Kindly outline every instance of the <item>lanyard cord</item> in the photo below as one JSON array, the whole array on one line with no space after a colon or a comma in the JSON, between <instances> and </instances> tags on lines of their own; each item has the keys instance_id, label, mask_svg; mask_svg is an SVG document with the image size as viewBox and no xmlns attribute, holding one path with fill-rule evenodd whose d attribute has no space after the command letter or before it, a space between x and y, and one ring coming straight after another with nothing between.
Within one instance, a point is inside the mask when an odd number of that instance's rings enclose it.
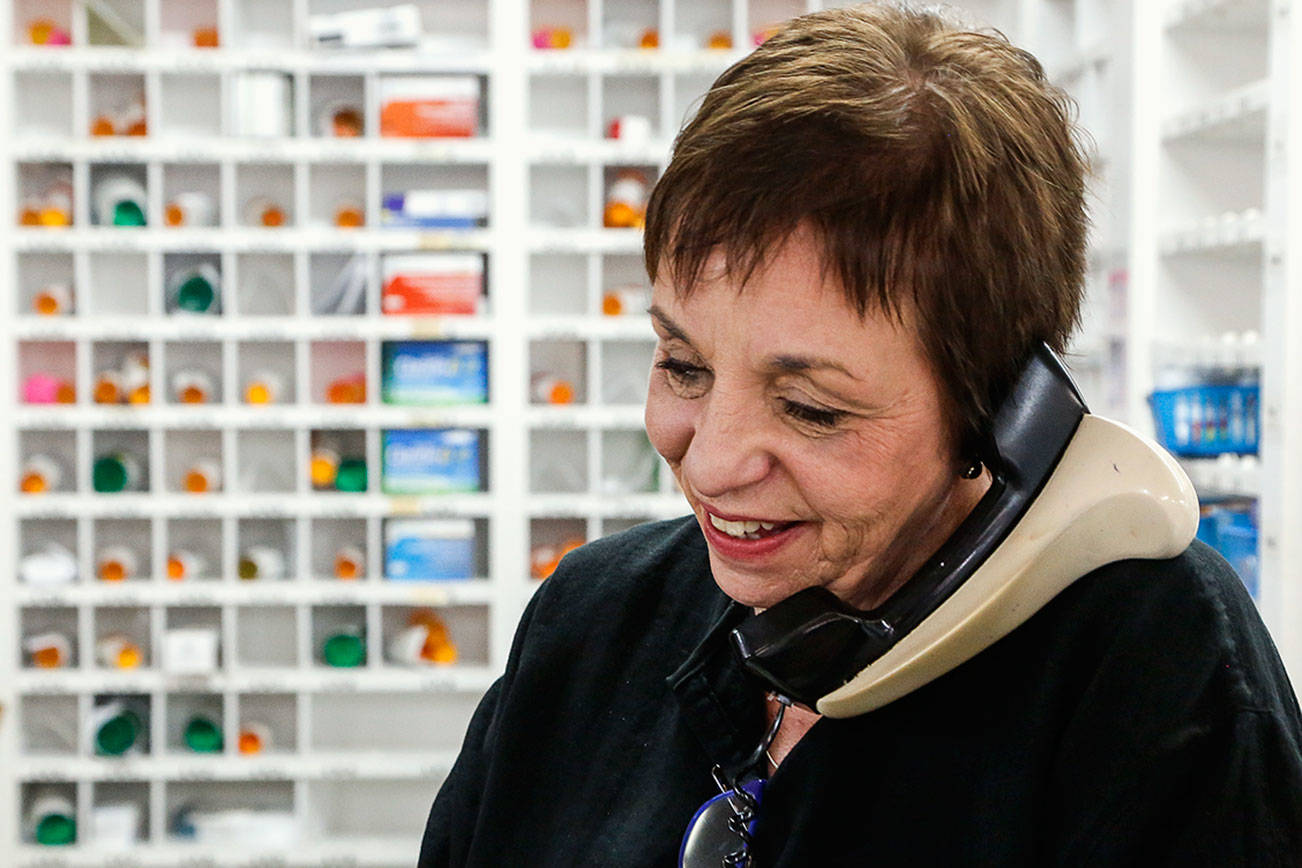
<instances>
[{"instance_id":1,"label":"lanyard cord","mask_svg":"<svg viewBox=\"0 0 1302 868\"><path fill-rule=\"evenodd\" d=\"M792 704L792 700L780 694L771 693L768 695L779 703L774 719L768 729L735 778L730 778L718 764L713 767L712 775L721 792L726 795L732 814L728 821L728 827L741 841L740 848L724 856L722 862L723 868L750 868L749 846L753 839L749 828L756 816L758 805L756 798L739 783L740 779L759 766L762 761L769 759L768 751L780 728L787 708Z\"/></svg>"}]
</instances>

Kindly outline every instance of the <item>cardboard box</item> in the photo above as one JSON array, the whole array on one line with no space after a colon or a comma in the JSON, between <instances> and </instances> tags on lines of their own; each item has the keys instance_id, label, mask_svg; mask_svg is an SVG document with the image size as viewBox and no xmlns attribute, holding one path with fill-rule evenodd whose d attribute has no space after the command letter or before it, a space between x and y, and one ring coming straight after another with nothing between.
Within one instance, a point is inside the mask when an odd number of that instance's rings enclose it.
<instances>
[{"instance_id":1,"label":"cardboard box","mask_svg":"<svg viewBox=\"0 0 1302 868\"><path fill-rule=\"evenodd\" d=\"M423 138L467 138L479 135L480 95L480 81L475 76L392 76L382 78L379 85L380 131L383 137Z\"/></svg>"},{"instance_id":2,"label":"cardboard box","mask_svg":"<svg viewBox=\"0 0 1302 868\"><path fill-rule=\"evenodd\" d=\"M385 523L385 578L394 581L462 580L473 578L475 537L474 526L471 520L392 519Z\"/></svg>"},{"instance_id":3,"label":"cardboard box","mask_svg":"<svg viewBox=\"0 0 1302 868\"><path fill-rule=\"evenodd\" d=\"M388 256L382 260L383 287L381 305L383 313L390 315L474 315L479 313L484 291L484 260L480 254L432 253Z\"/></svg>"},{"instance_id":4,"label":"cardboard box","mask_svg":"<svg viewBox=\"0 0 1302 868\"><path fill-rule=\"evenodd\" d=\"M422 33L420 12L417 4L403 4L394 7L355 10L330 14L310 15L308 19L309 39L314 47L360 48L409 47L417 45Z\"/></svg>"},{"instance_id":5,"label":"cardboard box","mask_svg":"<svg viewBox=\"0 0 1302 868\"><path fill-rule=\"evenodd\" d=\"M488 210L488 195L485 190L415 190L387 194L382 198L381 221L386 226L408 228L473 229L487 224Z\"/></svg>"},{"instance_id":6,"label":"cardboard box","mask_svg":"<svg viewBox=\"0 0 1302 868\"><path fill-rule=\"evenodd\" d=\"M488 402L488 371L487 346L485 342L417 341L385 342L382 353L382 401L389 404L426 405L481 404Z\"/></svg>"},{"instance_id":7,"label":"cardboard box","mask_svg":"<svg viewBox=\"0 0 1302 868\"><path fill-rule=\"evenodd\" d=\"M400 429L384 431L382 451L383 459L382 489L386 494L403 495L420 495L481 491L479 432L465 429Z\"/></svg>"}]
</instances>

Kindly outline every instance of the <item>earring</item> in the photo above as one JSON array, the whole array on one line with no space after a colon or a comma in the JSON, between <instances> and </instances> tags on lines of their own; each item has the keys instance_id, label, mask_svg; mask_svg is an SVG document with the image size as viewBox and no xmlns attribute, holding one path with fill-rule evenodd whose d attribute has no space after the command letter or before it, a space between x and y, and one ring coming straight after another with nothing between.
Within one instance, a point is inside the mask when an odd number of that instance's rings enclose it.
<instances>
[{"instance_id":1,"label":"earring","mask_svg":"<svg viewBox=\"0 0 1302 868\"><path fill-rule=\"evenodd\" d=\"M960 476L964 479L972 480L978 477L982 471L982 462L978 459L973 459L970 464L960 471Z\"/></svg>"}]
</instances>

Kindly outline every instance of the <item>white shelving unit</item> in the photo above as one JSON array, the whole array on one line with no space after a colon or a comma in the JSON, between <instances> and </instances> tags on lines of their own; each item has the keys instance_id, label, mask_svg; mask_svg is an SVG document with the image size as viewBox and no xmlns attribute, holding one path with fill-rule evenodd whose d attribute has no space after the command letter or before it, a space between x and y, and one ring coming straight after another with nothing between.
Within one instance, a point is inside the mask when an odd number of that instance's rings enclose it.
<instances>
[{"instance_id":1,"label":"white shelving unit","mask_svg":"<svg viewBox=\"0 0 1302 868\"><path fill-rule=\"evenodd\" d=\"M645 317L600 315L602 267L634 284L640 233L600 228L600 188L607 165L663 166L666 137L642 144L606 139L596 132L552 138L529 128L530 72L663 79L720 72L732 54L694 51L639 52L600 47L554 55L530 51L527 2L418 2L428 43L419 50L328 51L308 47L307 17L369 6L361 0L109 0L105 5L140 36L140 45L121 45L78 0L10 0L1 17L3 101L13 134L4 138L3 200L14 214L50 166L67 172L73 184L73 226L5 232L3 380L16 385L33 372L56 372L76 385L75 404L34 405L11 401L2 482L16 492L18 466L34 452L53 453L70 472L57 492L6 499L2 532L10 567L0 589L3 617L0 690L0 860L7 864L90 865L122 857L95 840L88 820L95 806L125 802L138 807L141 842L130 854L140 864L408 865L414 857L428 804L450 766L470 713L504 662L516 621L534 586L529 551L683 511L640 431L650 332ZM490 405L418 407L385 404L380 391L383 347L392 341L482 341L488 349ZM380 266L388 254L459 250L485 256L489 303L479 316L393 317L380 312ZM382 432L423 427L474 430L485 453L480 492L396 497L381 488ZM379 136L379 87L392 76L475 75L481 82L483 135L468 139L398 139ZM475 578L402 583L383 576L385 523L408 517L470 519L475 529ZM490 200L488 225L472 230L412 230L382 226L382 195L422 186L480 188ZM299 843L192 843L175 836L176 812L190 802L202 810L263 809L292 815ZM241 76L280 73L292 84L291 135L264 139L237 135L236 100ZM537 163L583 174L594 218L569 227L529 217L529 166ZM385 646L413 609L438 611L460 651L456 665L408 668L386 660ZM148 749L133 757L101 757L88 750L87 714L109 697L128 697L146 709ZM225 296L219 316L173 317L163 301L168 270L198 253L220 268ZM337 432L367 459L368 488L356 494L315 491L309 481L308 452L322 432ZM106 166L135 176L146 186L146 228L103 227L92 222L93 191ZM75 847L31 845L22 821L35 793L52 787L71 798L81 823ZM150 403L109 407L91 400L97 372L131 349L149 354ZM220 668L199 675L167 672L161 658L165 631L199 624L220 634ZM312 315L314 298L331 272L355 255L364 258L368 287L357 315ZM62 542L77 557L78 581L50 589L15 582L16 561L48 541ZM106 449L135 448L148 474L143 492L95 494L90 463ZM75 647L72 665L58 670L26 667L20 639L51 628L68 634ZM164 206L178 191L207 191L221 216L213 228L165 227ZM91 121L138 91L144 95L148 135L92 137ZM290 565L285 581L241 582L235 564L250 544L276 542ZM345 623L365 628L368 656L357 669L322 665L321 640ZM563 365L579 396L572 406L533 405L529 388L531 365ZM341 97L361 107L365 135L352 139L322 137L312 121L321 104ZM107 671L94 661L94 642L107 632L132 632L146 659L139 670ZM218 756L189 752L177 733L195 710L223 724L227 744ZM95 560L109 542L135 548L142 577L114 584L95 579ZM221 457L222 490L198 496L181 491L177 474L209 453ZM207 368L214 400L194 407L172 401L171 377L181 367ZM65 317L32 314L32 292L51 279L74 285L76 310ZM270 366L283 375L286 400L262 407L241 400L250 370ZM165 580L166 558L179 544L204 549L212 566L202 579ZM326 382L344 373L365 374L365 404L327 404ZM26 23L44 15L70 31L71 47L27 46ZM343 541L364 550L364 578L346 582L331 575L333 548ZM238 754L233 733L253 719L269 728L273 747L256 757ZM248 199L278 196L286 226L248 226ZM338 230L329 218L334 195L361 203L364 226ZM547 257L582 259L588 287L548 268ZM188 48L191 29L216 24L221 48ZM276 296L252 280L262 270L287 290ZM559 305L551 316L535 315L534 297Z\"/></svg>"},{"instance_id":2,"label":"white shelving unit","mask_svg":"<svg viewBox=\"0 0 1302 868\"><path fill-rule=\"evenodd\" d=\"M1191 476L1204 494L1243 494L1258 501L1260 608L1296 684L1302 675L1302 553L1295 529L1302 525L1302 349L1302 274L1297 253L1302 194L1297 167L1302 164L1302 128L1293 107L1302 88L1302 73L1292 57L1302 43L1302 24L1288 0L1171 0L1165 3L1135 4L1131 13L1137 46L1133 84L1133 215L1129 351L1132 415L1141 422L1151 420L1145 404L1165 355L1203 345L1226 331L1261 335L1249 364L1260 365L1260 464L1190 460Z\"/></svg>"},{"instance_id":3,"label":"white shelving unit","mask_svg":"<svg viewBox=\"0 0 1302 868\"><path fill-rule=\"evenodd\" d=\"M133 865L411 865L428 805L451 761L476 700L503 665L517 618L534 587L530 552L683 512L682 501L642 434L641 399L654 338L644 315L603 316L608 291L646 292L638 230L603 228L605 189L625 169L654 180L665 167L672 137L710 82L769 26L824 4L818 0L417 0L429 44L418 50L325 51L308 47L308 16L392 3L386 0L10 0L0 6L0 105L12 134L0 139L0 199L13 213L53 166L72 178L74 221L68 229L15 228L1 235L0 383L48 368L76 383L76 403L42 407L9 400L0 488L15 493L22 460L38 450L60 456L70 472L64 491L0 500L0 550L11 564L51 539L76 554L78 581L48 590L0 579L0 767L0 862L40 866L115 864L84 823L75 847L22 845L22 816L41 785L70 796L83 821L97 804L135 803L143 817ZM1209 259L1261 294L1230 328L1259 327L1268 377L1262 485L1267 614L1292 661L1302 657L1286 626L1296 621L1302 581L1282 568L1302 560L1285 529L1299 525L1300 447L1282 432L1301 429L1302 361L1283 337L1298 333L1296 257L1285 256L1288 207L1302 198L1263 143L1278 140L1292 159L1302 140L1281 108L1297 76L1280 45L1302 45L1259 1L1181 3L1167 14L1120 0L986 0L959 4L1038 54L1050 76L1072 94L1097 143L1087 322L1071 360L1094 409L1146 425L1152 341L1190 321L1216 323L1226 305L1207 290L1191 305L1167 270L1178 258ZM399 407L380 400L383 344L411 340L480 340L488 346L489 405ZM380 312L383 257L421 251L464 251L485 256L489 306L478 317L391 317ZM382 432L416 427L480 431L486 475L478 493L393 497L380 488ZM482 83L484 135L470 139L403 140L379 136L379 86L391 76L474 75ZM421 584L385 580L381 553L385 522L407 516L472 520L477 538L475 579ZM1252 52L1214 89L1212 61L1188 66L1198 85L1174 95L1150 46L1226 14L1250 27ZM176 811L189 801L218 810L247 807L291 813L301 840L296 846L187 844L171 834ZM466 231L419 231L382 226L382 195L418 186L481 188L490 200L487 226ZM1231 143L1248 155L1223 186L1231 218L1172 198L1162 161L1186 141ZM385 660L382 647L410 611L429 606L442 613L462 654L455 666L406 669ZM149 708L148 752L128 758L95 757L85 746L85 719L101 697L129 696ZM252 72L289 77L294 135L254 139L233 134L240 78ZM257 756L197 756L181 748L177 729L194 709L217 715L229 735L254 716L271 726L275 749ZM198 255L220 267L227 296L220 317L171 317L163 300L168 269ZM353 495L312 490L307 457L318 432L341 432L367 459L368 490ZM147 228L107 228L91 223L92 190L109 166L145 184ZM129 349L149 353L152 403L131 407L94 404L91 383L102 366ZM158 665L164 631L194 624L219 630L222 662L217 672L178 676ZM95 495L90 464L103 450L137 448L149 475L146 493ZM360 314L311 315L323 280L356 255L369 278ZM221 222L209 229L164 228L165 202L188 187L216 198ZM245 547L279 539L291 564L287 581L240 582L234 568ZM366 627L366 664L346 671L319 664L322 636L348 621ZM20 639L50 628L75 638L74 665L60 670L25 668ZM90 137L91 121L136 91L144 93L148 136ZM98 668L92 649L101 633L136 629L147 663L128 673ZM340 140L314 134L319 106L341 97L362 107L364 136ZM106 541L137 546L145 579L101 583L93 566ZM170 401L170 374L190 365L211 368L218 400L194 407ZM205 547L216 567L206 581L167 582L166 557L177 542ZM288 399L271 407L242 404L241 386L254 364L284 372ZM51 279L75 286L76 313L58 318L31 314L33 289ZM192 458L221 456L222 492L190 496L176 482ZM365 404L329 405L322 391L343 365L366 375ZM365 550L365 578L344 582L328 576L332 546L350 540ZM256 195L280 196L288 224L272 230L246 225L246 202ZM534 403L534 372L570 380L577 400L567 407ZM69 29L72 47L27 46L26 23L44 15ZM330 224L334 195L360 200L366 225L345 231ZM107 7L142 39L125 47L82 6ZM608 139L608 124L633 115L649 120L644 140ZM531 49L535 32L567 27L570 48ZM215 24L221 48L188 48L191 29ZM1232 198L1257 168L1271 173L1260 197ZM261 291L250 278L262 271L288 292ZM1263 247L1284 263L1267 280ZM651 29L661 47L636 48Z\"/></svg>"}]
</instances>

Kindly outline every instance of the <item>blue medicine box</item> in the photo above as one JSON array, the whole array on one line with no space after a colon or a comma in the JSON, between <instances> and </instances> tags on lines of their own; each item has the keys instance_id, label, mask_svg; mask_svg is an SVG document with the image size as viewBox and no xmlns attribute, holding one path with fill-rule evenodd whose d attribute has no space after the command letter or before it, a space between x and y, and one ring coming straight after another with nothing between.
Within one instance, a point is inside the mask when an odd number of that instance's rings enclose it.
<instances>
[{"instance_id":1,"label":"blue medicine box","mask_svg":"<svg viewBox=\"0 0 1302 868\"><path fill-rule=\"evenodd\" d=\"M481 404L488 402L488 376L487 343L480 341L403 341L384 343L382 355L382 401L389 404L420 405Z\"/></svg>"},{"instance_id":2,"label":"blue medicine box","mask_svg":"<svg viewBox=\"0 0 1302 868\"><path fill-rule=\"evenodd\" d=\"M474 526L471 520L392 519L385 523L385 578L395 581L463 580L472 578L474 570Z\"/></svg>"},{"instance_id":3,"label":"blue medicine box","mask_svg":"<svg viewBox=\"0 0 1302 868\"><path fill-rule=\"evenodd\" d=\"M463 429L398 429L383 432L382 457L382 489L386 494L403 495L419 495L479 491L481 487L480 435L478 431Z\"/></svg>"}]
</instances>

